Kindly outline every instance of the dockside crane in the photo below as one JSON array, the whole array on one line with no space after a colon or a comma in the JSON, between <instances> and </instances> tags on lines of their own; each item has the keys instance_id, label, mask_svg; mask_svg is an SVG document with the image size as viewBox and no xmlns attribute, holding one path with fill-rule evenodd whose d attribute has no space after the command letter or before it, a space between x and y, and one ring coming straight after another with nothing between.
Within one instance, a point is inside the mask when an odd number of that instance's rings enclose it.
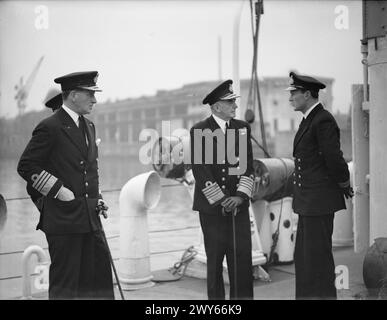
<instances>
[{"instance_id":1,"label":"dockside crane","mask_svg":"<svg viewBox=\"0 0 387 320\"><path fill-rule=\"evenodd\" d=\"M24 83L23 79L23 75L20 79L20 80L19 84L15 85L16 94L14 98L17 102L17 106L19 111L19 115L23 114L27 106L27 99L33 83L44 58L44 56L42 56L38 61L32 72L25 83Z\"/></svg>"}]
</instances>

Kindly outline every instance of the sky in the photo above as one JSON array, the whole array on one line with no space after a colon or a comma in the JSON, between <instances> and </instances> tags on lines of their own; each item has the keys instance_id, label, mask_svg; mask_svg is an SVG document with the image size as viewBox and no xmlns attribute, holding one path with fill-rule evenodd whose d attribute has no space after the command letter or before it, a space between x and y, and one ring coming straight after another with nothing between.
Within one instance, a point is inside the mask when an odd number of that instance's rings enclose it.
<instances>
[{"instance_id":1,"label":"sky","mask_svg":"<svg viewBox=\"0 0 387 320\"><path fill-rule=\"evenodd\" d=\"M72 72L95 70L99 71L98 85L104 90L96 96L99 102L154 94L159 90L168 90L178 88L188 83L219 79L218 37L221 37L221 61L222 79L233 78L235 67L233 61L234 25L240 11L239 38L239 75L242 79L250 77L253 51L249 0L192 1L188 0L172 1L155 0L141 1L0 1L0 117L14 117L18 112L15 98L15 86L23 75L25 81L31 73L40 57L45 56L32 85L27 101L27 111L44 109L43 101L49 89L59 86L52 79ZM258 76L288 76L289 70L296 70L300 73L334 78L333 95L333 111L347 112L351 101L350 87L354 83L362 83L362 71L360 47L362 32L361 1L341 1L265 0L259 36Z\"/></svg>"}]
</instances>

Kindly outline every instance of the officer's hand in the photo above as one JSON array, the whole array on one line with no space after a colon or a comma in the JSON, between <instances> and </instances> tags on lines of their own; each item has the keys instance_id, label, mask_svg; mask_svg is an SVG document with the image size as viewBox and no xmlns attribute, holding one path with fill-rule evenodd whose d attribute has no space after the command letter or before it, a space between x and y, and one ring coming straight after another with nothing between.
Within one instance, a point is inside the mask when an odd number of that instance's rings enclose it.
<instances>
[{"instance_id":1,"label":"officer's hand","mask_svg":"<svg viewBox=\"0 0 387 320\"><path fill-rule=\"evenodd\" d=\"M58 193L57 198L58 199L62 201L70 201L75 199L74 193L69 189L63 186L62 186Z\"/></svg>"},{"instance_id":2,"label":"officer's hand","mask_svg":"<svg viewBox=\"0 0 387 320\"><path fill-rule=\"evenodd\" d=\"M350 187L342 188L342 191L346 199L352 198L354 196L354 192L352 187L348 186Z\"/></svg>"},{"instance_id":3,"label":"officer's hand","mask_svg":"<svg viewBox=\"0 0 387 320\"><path fill-rule=\"evenodd\" d=\"M106 220L107 216L108 218L107 213L108 207L105 203L104 200L100 199L99 198L96 209L97 213L103 215L103 216Z\"/></svg>"},{"instance_id":4,"label":"officer's hand","mask_svg":"<svg viewBox=\"0 0 387 320\"><path fill-rule=\"evenodd\" d=\"M224 200L221 204L227 211L230 211L234 209L243 203L243 199L241 197L237 196L231 196Z\"/></svg>"}]
</instances>

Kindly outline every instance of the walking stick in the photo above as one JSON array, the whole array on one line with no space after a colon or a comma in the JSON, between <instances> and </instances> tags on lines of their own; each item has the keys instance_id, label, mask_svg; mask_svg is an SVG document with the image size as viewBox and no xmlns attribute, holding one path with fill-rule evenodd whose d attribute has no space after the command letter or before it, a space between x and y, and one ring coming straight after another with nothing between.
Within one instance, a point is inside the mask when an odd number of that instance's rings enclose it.
<instances>
[{"instance_id":1,"label":"walking stick","mask_svg":"<svg viewBox=\"0 0 387 320\"><path fill-rule=\"evenodd\" d=\"M236 208L231 212L232 220L233 238L233 247L234 273L234 297L237 298L237 273L236 248L237 250L236 243L236 234L235 221L235 217L237 213L237 208Z\"/></svg>"},{"instance_id":2,"label":"walking stick","mask_svg":"<svg viewBox=\"0 0 387 320\"><path fill-rule=\"evenodd\" d=\"M115 278L119 289L120 295L122 300L125 300L124 294L123 293L118 275L115 267L111 253L107 240L104 230L102 222L101 223L101 229L103 238L108 252L110 263L112 267ZM106 220L107 216L105 212L107 209L107 208L104 203L102 204L97 206L97 212L102 214Z\"/></svg>"}]
</instances>

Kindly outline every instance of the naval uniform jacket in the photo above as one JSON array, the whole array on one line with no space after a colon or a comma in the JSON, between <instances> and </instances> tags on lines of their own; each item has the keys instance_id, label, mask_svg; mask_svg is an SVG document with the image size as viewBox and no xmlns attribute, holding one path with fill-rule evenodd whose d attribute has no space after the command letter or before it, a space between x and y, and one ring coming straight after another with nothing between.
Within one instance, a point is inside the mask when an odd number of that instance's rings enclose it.
<instances>
[{"instance_id":1,"label":"naval uniform jacket","mask_svg":"<svg viewBox=\"0 0 387 320\"><path fill-rule=\"evenodd\" d=\"M337 211L346 208L343 193L340 186L344 187L349 185L349 173L347 164L343 158L343 154L340 148L340 132L334 117L319 103L302 122L294 139L293 153L295 164L295 170L293 174L293 211L301 215L319 215L332 214Z\"/></svg>"},{"instance_id":2,"label":"naval uniform jacket","mask_svg":"<svg viewBox=\"0 0 387 320\"><path fill-rule=\"evenodd\" d=\"M235 156L237 160L241 157L239 153L239 135L246 135L242 138L247 138L247 154L245 158L247 162L247 167L244 173L236 175L229 175L229 168L240 166L238 161L232 165L226 156L218 165L217 152L218 143L220 143L216 137L213 140L213 152L214 158L211 164L205 164L205 138L196 143L196 148L201 148L202 156L202 164L195 164L195 151L194 133L194 129L203 130L209 129L212 133L217 129L221 130L214 118L211 116L194 125L190 130L191 142L191 161L193 173L195 180L195 185L193 205L193 210L208 214L212 214L221 213L222 206L219 204L224 200L224 196L240 196L245 200L239 207L240 211L248 208L253 186L253 157L251 141L251 129L248 123L237 119L231 119L229 122L229 129L235 129L235 144L230 152ZM227 155L227 147L223 151Z\"/></svg>"},{"instance_id":3,"label":"naval uniform jacket","mask_svg":"<svg viewBox=\"0 0 387 320\"><path fill-rule=\"evenodd\" d=\"M88 146L85 139L84 135L65 110L61 107L57 112L41 121L33 131L32 136L21 157L18 164L18 172L27 182L27 189L34 190L42 195L40 210L40 218L37 228L48 234L60 234L83 233L101 230L100 220L96 213L96 205L100 197L97 160L98 152L95 136L95 128L93 123L85 118ZM70 201L61 201L55 197L62 186L66 187L74 193L75 199Z\"/></svg>"}]
</instances>

